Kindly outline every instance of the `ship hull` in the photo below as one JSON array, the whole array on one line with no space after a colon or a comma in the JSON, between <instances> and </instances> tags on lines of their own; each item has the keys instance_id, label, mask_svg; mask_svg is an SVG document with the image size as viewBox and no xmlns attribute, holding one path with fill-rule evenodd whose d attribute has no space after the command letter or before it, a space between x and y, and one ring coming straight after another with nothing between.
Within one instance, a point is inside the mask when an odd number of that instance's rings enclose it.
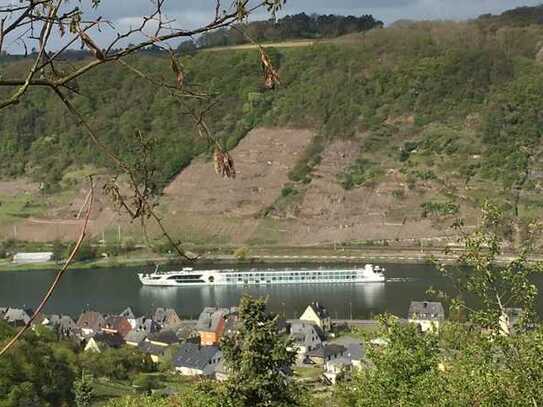
<instances>
[{"instance_id":1,"label":"ship hull","mask_svg":"<svg viewBox=\"0 0 543 407\"><path fill-rule=\"evenodd\" d=\"M231 270L226 271L214 270L189 271L146 274L140 273L138 276L142 284L148 286L176 287L193 286L252 286L316 284L358 284L385 283L385 277L379 268L375 271L372 265L368 265L360 269L336 270L279 270L238 272Z\"/></svg>"}]
</instances>

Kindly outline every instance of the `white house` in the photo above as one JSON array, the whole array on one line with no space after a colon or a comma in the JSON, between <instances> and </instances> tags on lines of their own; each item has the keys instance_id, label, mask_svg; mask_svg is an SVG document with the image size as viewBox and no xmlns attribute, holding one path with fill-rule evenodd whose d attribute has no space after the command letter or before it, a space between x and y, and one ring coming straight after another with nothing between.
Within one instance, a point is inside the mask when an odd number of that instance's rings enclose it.
<instances>
[{"instance_id":1,"label":"white house","mask_svg":"<svg viewBox=\"0 0 543 407\"><path fill-rule=\"evenodd\" d=\"M353 367L349 358L341 357L327 362L326 361L324 375L332 384L336 384L339 378L346 375L350 375Z\"/></svg>"},{"instance_id":2,"label":"white house","mask_svg":"<svg viewBox=\"0 0 543 407\"><path fill-rule=\"evenodd\" d=\"M421 328L422 332L438 332L440 325L445 319L445 315L443 307L440 302L418 301L412 301L408 311L408 322L416 324Z\"/></svg>"},{"instance_id":3,"label":"white house","mask_svg":"<svg viewBox=\"0 0 543 407\"><path fill-rule=\"evenodd\" d=\"M298 363L302 363L307 353L320 346L322 343L320 328L312 323L304 321L292 321L290 328L290 339L292 339L294 343L294 348L297 352L297 359Z\"/></svg>"},{"instance_id":4,"label":"white house","mask_svg":"<svg viewBox=\"0 0 543 407\"><path fill-rule=\"evenodd\" d=\"M306 309L299 319L303 321L310 322L320 327L324 333L331 331L331 319L325 307L318 302L312 302Z\"/></svg>"}]
</instances>

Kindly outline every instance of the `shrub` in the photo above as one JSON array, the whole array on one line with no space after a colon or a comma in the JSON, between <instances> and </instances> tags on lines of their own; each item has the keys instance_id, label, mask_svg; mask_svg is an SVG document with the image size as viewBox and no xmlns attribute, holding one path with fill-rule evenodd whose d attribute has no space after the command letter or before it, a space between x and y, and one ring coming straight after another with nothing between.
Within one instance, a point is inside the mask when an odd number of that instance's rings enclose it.
<instances>
[{"instance_id":1,"label":"shrub","mask_svg":"<svg viewBox=\"0 0 543 407\"><path fill-rule=\"evenodd\" d=\"M375 163L366 159L357 159L347 170L338 175L338 180L345 190L349 190L362 185L366 185L375 180L378 176L382 175L382 169Z\"/></svg>"},{"instance_id":2,"label":"shrub","mask_svg":"<svg viewBox=\"0 0 543 407\"><path fill-rule=\"evenodd\" d=\"M245 260L249 255L249 249L246 247L242 247L237 249L234 251L234 256L239 260Z\"/></svg>"},{"instance_id":3,"label":"shrub","mask_svg":"<svg viewBox=\"0 0 543 407\"><path fill-rule=\"evenodd\" d=\"M440 216L453 215L458 213L459 209L458 205L451 201L444 202L428 201L421 205L423 212L422 217L424 218L430 215Z\"/></svg>"}]
</instances>

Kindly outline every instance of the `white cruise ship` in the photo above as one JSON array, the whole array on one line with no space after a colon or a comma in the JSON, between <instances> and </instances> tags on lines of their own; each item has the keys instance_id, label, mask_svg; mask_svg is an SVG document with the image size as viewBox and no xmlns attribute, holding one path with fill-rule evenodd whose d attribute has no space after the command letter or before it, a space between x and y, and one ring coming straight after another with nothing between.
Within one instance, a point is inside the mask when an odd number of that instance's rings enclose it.
<instances>
[{"instance_id":1,"label":"white cruise ship","mask_svg":"<svg viewBox=\"0 0 543 407\"><path fill-rule=\"evenodd\" d=\"M283 270L277 269L241 271L233 270L197 270L190 268L184 268L180 271L161 272L157 271L147 274L139 272L138 276L143 285L156 286L191 286L204 285L208 286L219 285L261 285L284 284L320 284L343 283L373 283L386 281L381 267L368 264L361 268L335 269L291 270Z\"/></svg>"}]
</instances>

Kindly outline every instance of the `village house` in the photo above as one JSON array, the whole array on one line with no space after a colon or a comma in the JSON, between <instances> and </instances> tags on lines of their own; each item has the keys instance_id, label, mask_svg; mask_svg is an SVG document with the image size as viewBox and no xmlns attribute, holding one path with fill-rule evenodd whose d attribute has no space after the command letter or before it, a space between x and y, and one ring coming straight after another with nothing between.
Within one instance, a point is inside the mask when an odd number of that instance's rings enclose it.
<instances>
[{"instance_id":1,"label":"village house","mask_svg":"<svg viewBox=\"0 0 543 407\"><path fill-rule=\"evenodd\" d=\"M143 317L144 316L137 318L135 322L136 327L134 329L138 331L143 331L148 335L160 331L161 328L159 324L152 319L151 318Z\"/></svg>"},{"instance_id":2,"label":"village house","mask_svg":"<svg viewBox=\"0 0 543 407\"><path fill-rule=\"evenodd\" d=\"M45 325L49 323L49 319L46 315L42 313L38 313L33 319L31 324L33 329L34 329L38 326ZM30 316L33 314L29 313L29 317Z\"/></svg>"},{"instance_id":3,"label":"village house","mask_svg":"<svg viewBox=\"0 0 543 407\"><path fill-rule=\"evenodd\" d=\"M107 333L119 333L121 337L125 337L132 329L132 326L126 317L112 315L105 318L104 325L102 330Z\"/></svg>"},{"instance_id":4,"label":"village house","mask_svg":"<svg viewBox=\"0 0 543 407\"><path fill-rule=\"evenodd\" d=\"M203 346L192 343L185 343L180 347L173 360L175 371L183 375L192 376L206 376L210 377L214 376L216 369L222 358L222 353L217 346Z\"/></svg>"},{"instance_id":5,"label":"village house","mask_svg":"<svg viewBox=\"0 0 543 407\"><path fill-rule=\"evenodd\" d=\"M148 341L156 345L165 347L173 345L178 344L180 341L175 332L170 330L165 330L152 334L147 337L147 341Z\"/></svg>"},{"instance_id":6,"label":"village house","mask_svg":"<svg viewBox=\"0 0 543 407\"><path fill-rule=\"evenodd\" d=\"M219 309L212 307L205 307L199 317L196 328L199 333L201 346L209 346L218 344L224 332L225 324L225 317L229 311L228 309Z\"/></svg>"},{"instance_id":7,"label":"village house","mask_svg":"<svg viewBox=\"0 0 543 407\"><path fill-rule=\"evenodd\" d=\"M331 323L331 318L328 314L327 309L318 302L312 302L306 309L300 317L299 320L310 322L318 326L325 334L331 331L332 321Z\"/></svg>"},{"instance_id":8,"label":"village house","mask_svg":"<svg viewBox=\"0 0 543 407\"><path fill-rule=\"evenodd\" d=\"M46 318L42 323L44 325L50 328L54 331L61 337L72 337L80 332L79 328L75 322L71 317L67 315L63 315L53 314Z\"/></svg>"},{"instance_id":9,"label":"village house","mask_svg":"<svg viewBox=\"0 0 543 407\"><path fill-rule=\"evenodd\" d=\"M221 382L222 382L228 379L231 370L226 367L224 358L221 358L220 362L218 364L215 369L215 379Z\"/></svg>"},{"instance_id":10,"label":"village house","mask_svg":"<svg viewBox=\"0 0 543 407\"><path fill-rule=\"evenodd\" d=\"M136 328L136 323L137 319L135 316L135 315L130 307L127 307L126 309L119 314L119 316L126 318L127 320L130 324L133 330L134 329Z\"/></svg>"},{"instance_id":11,"label":"village house","mask_svg":"<svg viewBox=\"0 0 543 407\"><path fill-rule=\"evenodd\" d=\"M94 336L89 338L84 348L84 352L92 352L101 353L109 347L112 348L120 348L125 343L122 337L117 333L113 333L97 332Z\"/></svg>"},{"instance_id":12,"label":"village house","mask_svg":"<svg viewBox=\"0 0 543 407\"><path fill-rule=\"evenodd\" d=\"M124 339L127 345L132 346L138 346L147 339L147 335L145 331L131 330L124 338Z\"/></svg>"},{"instance_id":13,"label":"village house","mask_svg":"<svg viewBox=\"0 0 543 407\"><path fill-rule=\"evenodd\" d=\"M162 329L172 329L176 328L181 325L182 322L175 310L171 308L156 308L153 318L154 321L159 324Z\"/></svg>"},{"instance_id":14,"label":"village house","mask_svg":"<svg viewBox=\"0 0 543 407\"><path fill-rule=\"evenodd\" d=\"M416 324L419 326L422 332L438 332L440 325L445 320L445 315L443 307L440 302L418 301L412 301L408 311L408 322Z\"/></svg>"},{"instance_id":15,"label":"village house","mask_svg":"<svg viewBox=\"0 0 543 407\"><path fill-rule=\"evenodd\" d=\"M77 325L81 330L84 336L91 336L102 330L105 325L105 321L104 317L100 313L93 311L86 311L81 314L78 320Z\"/></svg>"},{"instance_id":16,"label":"village house","mask_svg":"<svg viewBox=\"0 0 543 407\"><path fill-rule=\"evenodd\" d=\"M188 341L196 343L200 343L200 339L199 334L196 328L196 324L191 322L184 321L180 326L180 327L175 330L176 334L180 341Z\"/></svg>"},{"instance_id":17,"label":"village house","mask_svg":"<svg viewBox=\"0 0 543 407\"><path fill-rule=\"evenodd\" d=\"M346 351L343 357L344 359L348 360L353 367L359 369L363 367L363 363L365 358L362 343L359 339L347 336L343 336L332 341L331 343L345 347Z\"/></svg>"},{"instance_id":18,"label":"village house","mask_svg":"<svg viewBox=\"0 0 543 407\"><path fill-rule=\"evenodd\" d=\"M304 321L292 321L290 328L290 339L294 340L293 346L297 353L297 361L300 365L305 360L307 352L308 352L318 347L322 344L322 341L318 326Z\"/></svg>"},{"instance_id":19,"label":"village house","mask_svg":"<svg viewBox=\"0 0 543 407\"><path fill-rule=\"evenodd\" d=\"M323 374L330 383L331 384L336 384L340 378L344 378L351 375L352 370L353 366L350 359L346 357L341 357L336 359L326 362Z\"/></svg>"},{"instance_id":20,"label":"village house","mask_svg":"<svg viewBox=\"0 0 543 407\"><path fill-rule=\"evenodd\" d=\"M9 324L13 326L18 327L26 325L30 320L33 313L32 310L27 309L13 308L8 308L4 314L3 319Z\"/></svg>"},{"instance_id":21,"label":"village house","mask_svg":"<svg viewBox=\"0 0 543 407\"><path fill-rule=\"evenodd\" d=\"M318 365L324 366L326 363L337 359L343 357L346 352L346 348L344 346L336 344L321 344L321 345L312 350L307 352L306 357L314 363Z\"/></svg>"},{"instance_id":22,"label":"village house","mask_svg":"<svg viewBox=\"0 0 543 407\"><path fill-rule=\"evenodd\" d=\"M147 340L145 340L138 345L138 349L142 352L148 354L154 363L158 363L162 359L163 359L168 348L167 346L158 345Z\"/></svg>"}]
</instances>

